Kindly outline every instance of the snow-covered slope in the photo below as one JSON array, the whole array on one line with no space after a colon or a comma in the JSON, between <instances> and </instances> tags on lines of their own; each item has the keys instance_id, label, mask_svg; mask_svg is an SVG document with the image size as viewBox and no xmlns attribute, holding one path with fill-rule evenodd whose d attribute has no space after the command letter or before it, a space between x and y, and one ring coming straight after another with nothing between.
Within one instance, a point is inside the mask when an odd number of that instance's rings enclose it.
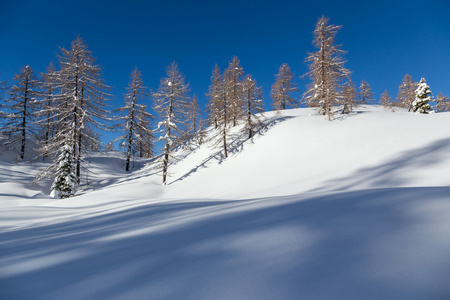
<instances>
[{"instance_id":1,"label":"snow-covered slope","mask_svg":"<svg viewBox=\"0 0 450 300\"><path fill-rule=\"evenodd\" d=\"M46 165L42 162L14 162L11 156L0 156L0 299L446 299L450 297L450 163L450 113L419 115L401 111L392 113L377 107L362 107L357 113L328 122L309 109L288 110L281 115L265 113L267 127L249 141L236 127L230 134L230 157L224 160L220 148L213 148L214 141L210 141L191 151L181 150L176 154L182 159L170 166L169 184L163 187L153 161L136 159L133 173L124 172L124 161L118 153L93 153L89 159L91 173L82 180L90 182L75 198L56 200L48 197L48 181L31 186L34 172Z\"/></svg>"},{"instance_id":2,"label":"snow-covered slope","mask_svg":"<svg viewBox=\"0 0 450 300\"><path fill-rule=\"evenodd\" d=\"M230 159L222 160L220 156L204 155L211 153L210 143L205 145L172 168L173 191L168 194L173 197L188 190L189 196L198 197L219 197L234 198L288 195L310 191L339 190L367 188L408 186L433 186L450 185L450 150L450 140L449 113L443 113L431 115L420 115L403 112L387 112L378 107L363 108L356 114L341 117L332 122L324 122L324 118L316 115L309 109L301 109L286 111L278 120L274 120L275 124L252 141L238 142L234 144L236 152ZM278 118L274 113L266 113L269 120ZM188 189L193 185L202 187L197 189Z\"/></svg>"}]
</instances>

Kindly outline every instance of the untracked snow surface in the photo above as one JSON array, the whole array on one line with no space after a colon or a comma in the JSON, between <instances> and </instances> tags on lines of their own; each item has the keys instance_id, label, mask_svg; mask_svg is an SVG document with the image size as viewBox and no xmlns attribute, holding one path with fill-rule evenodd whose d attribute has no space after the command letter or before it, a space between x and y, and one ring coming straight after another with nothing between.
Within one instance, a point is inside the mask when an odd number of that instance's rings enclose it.
<instances>
[{"instance_id":1,"label":"untracked snow surface","mask_svg":"<svg viewBox=\"0 0 450 300\"><path fill-rule=\"evenodd\" d=\"M280 115L271 112L265 113L266 128L249 141L238 127L231 130L229 138L229 157L225 160L214 139L190 150L182 149L177 152L179 160L170 165L168 185L162 186L156 160L135 159L132 173L125 173L125 160L120 152L92 153L87 160L90 173L83 175L83 186L76 197L62 200L49 198L51 179L32 185L33 175L47 165L40 160L18 162L8 151L0 155L0 299L364 299L450 299L450 113L420 115L400 111L392 113L377 107L361 107L355 115L339 116L332 123L308 109L287 110ZM210 139L215 133L210 130L206 134Z\"/></svg>"}]
</instances>

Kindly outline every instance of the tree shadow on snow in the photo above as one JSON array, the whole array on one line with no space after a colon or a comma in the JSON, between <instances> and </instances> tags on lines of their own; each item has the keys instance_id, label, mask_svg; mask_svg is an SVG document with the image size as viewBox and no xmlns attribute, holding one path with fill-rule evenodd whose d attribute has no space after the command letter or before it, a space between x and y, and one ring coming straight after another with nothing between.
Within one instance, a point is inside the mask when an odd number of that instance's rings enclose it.
<instances>
[{"instance_id":1,"label":"tree shadow on snow","mask_svg":"<svg viewBox=\"0 0 450 300\"><path fill-rule=\"evenodd\" d=\"M213 163L221 164L231 157L238 154L243 151L245 145L249 143L253 143L255 138L259 136L263 136L269 129L277 124L295 117L289 116L276 115L265 119L263 123L254 133L252 138L248 138L248 131L242 131L235 133L229 134L227 140L227 146L228 158L225 158L223 151L222 145L220 142L221 138L214 137L215 141L207 141L207 143L211 143L215 146L208 146L212 148L219 148L219 150L214 151L211 155L207 157L185 174L170 182L169 185L185 179L201 169L208 167L208 164ZM193 151L186 154L183 158L185 158L196 151L198 148Z\"/></svg>"},{"instance_id":2,"label":"tree shadow on snow","mask_svg":"<svg viewBox=\"0 0 450 300\"><path fill-rule=\"evenodd\" d=\"M325 182L321 187L311 190L311 192L331 190L332 191L340 191L362 187L392 187L406 185L411 181L409 174L417 174L417 170L425 167L438 165L449 157L450 149L450 138L437 141L429 145L416 149L407 151L401 154L397 157L382 164L372 167L360 169L350 176L335 179Z\"/></svg>"},{"instance_id":3,"label":"tree shadow on snow","mask_svg":"<svg viewBox=\"0 0 450 300\"><path fill-rule=\"evenodd\" d=\"M401 238L404 231L417 223L417 218L405 213L411 202L430 195L437 199L445 198L450 192L450 187L440 188L422 188L382 189L330 194L307 199L302 196L281 197L276 199L258 199L246 201L213 201L148 205L94 217L67 221L26 229L14 230L0 234L0 260L3 264L0 279L0 298L7 299L182 299L331 299L435 299L444 292L449 274L450 260L434 264L428 262L428 253L405 259L403 255L409 250L394 244L395 239ZM8 275L8 263L15 263L19 268L16 274ZM397 255L379 254L380 251ZM450 251L450 242L444 248Z\"/></svg>"}]
</instances>

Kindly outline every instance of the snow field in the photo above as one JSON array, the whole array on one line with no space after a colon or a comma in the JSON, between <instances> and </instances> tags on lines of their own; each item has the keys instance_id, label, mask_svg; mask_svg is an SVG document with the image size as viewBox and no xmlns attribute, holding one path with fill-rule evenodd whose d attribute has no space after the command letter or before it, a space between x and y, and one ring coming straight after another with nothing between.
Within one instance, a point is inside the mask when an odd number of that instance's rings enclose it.
<instances>
[{"instance_id":1,"label":"snow field","mask_svg":"<svg viewBox=\"0 0 450 300\"><path fill-rule=\"evenodd\" d=\"M419 115L400 111L392 113L377 107L358 108L358 113L343 117L338 114L332 123L308 109L287 110L280 117L271 112L265 113L269 126L250 141L236 128L230 131L230 157L225 159L211 141L192 151L180 150L178 156L184 158L169 167L169 184L163 187L153 161L136 159L134 172L126 174L124 156L119 153L91 153L90 162L89 186L85 186L76 197L60 200L48 198L50 180L36 185L30 184L36 169L45 167L45 163L12 162L11 157L0 156L0 299L409 299L445 299L450 297L450 161L450 113Z\"/></svg>"}]
</instances>

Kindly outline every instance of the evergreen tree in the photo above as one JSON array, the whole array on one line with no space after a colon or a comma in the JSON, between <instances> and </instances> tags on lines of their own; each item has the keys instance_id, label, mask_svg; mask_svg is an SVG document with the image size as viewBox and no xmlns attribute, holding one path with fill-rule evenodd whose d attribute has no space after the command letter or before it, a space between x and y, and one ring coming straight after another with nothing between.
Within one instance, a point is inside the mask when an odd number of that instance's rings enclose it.
<instances>
[{"instance_id":1,"label":"evergreen tree","mask_svg":"<svg viewBox=\"0 0 450 300\"><path fill-rule=\"evenodd\" d=\"M409 111L408 112L412 110L413 108L413 103L415 99L415 91L417 87L417 83L414 82L409 74L405 74L399 87L398 95L397 99L400 106L405 108Z\"/></svg>"},{"instance_id":2,"label":"evergreen tree","mask_svg":"<svg viewBox=\"0 0 450 300\"><path fill-rule=\"evenodd\" d=\"M262 88L258 86L256 80L252 79L252 75L247 75L244 79L242 85L243 95L245 106L246 124L245 129L248 130L248 137L252 138L255 128L259 122L260 125L261 123L257 114L263 112L263 95Z\"/></svg>"},{"instance_id":3,"label":"evergreen tree","mask_svg":"<svg viewBox=\"0 0 450 300\"><path fill-rule=\"evenodd\" d=\"M272 101L273 99L272 106L277 111L281 110L285 110L289 105L293 107L297 107L297 101L291 97L291 93L298 91L296 84L292 83L294 76L289 67L288 64L282 64L279 70L278 74L275 75L276 79L275 83L272 86L271 95Z\"/></svg>"},{"instance_id":4,"label":"evergreen tree","mask_svg":"<svg viewBox=\"0 0 450 300\"><path fill-rule=\"evenodd\" d=\"M371 90L371 88L369 84L366 81L362 80L360 86L359 85L358 99L360 104L368 104L372 103L375 99L372 98L374 94Z\"/></svg>"},{"instance_id":5,"label":"evergreen tree","mask_svg":"<svg viewBox=\"0 0 450 300\"><path fill-rule=\"evenodd\" d=\"M450 99L448 96L444 95L440 92L436 98L436 112L440 112L449 111L450 109Z\"/></svg>"},{"instance_id":6,"label":"evergreen tree","mask_svg":"<svg viewBox=\"0 0 450 300\"><path fill-rule=\"evenodd\" d=\"M244 73L243 69L240 65L239 59L234 55L223 75L225 84L226 94L228 105L228 114L230 118L230 122L236 127L238 121L243 119L244 113L243 109L242 82L242 77Z\"/></svg>"},{"instance_id":7,"label":"evergreen tree","mask_svg":"<svg viewBox=\"0 0 450 300\"><path fill-rule=\"evenodd\" d=\"M120 112L125 113L125 116L120 118L121 122L118 126L123 128L124 135L120 136L117 140L122 140L121 144L126 150L126 164L125 169L128 173L130 169L130 161L132 156L138 153L143 156L144 149L148 148L151 152L152 147L151 142L153 138L153 134L149 126L149 120L154 117L146 111L146 106L139 103L147 97L146 88L143 83L141 72L135 67L130 76L130 82L125 95L125 106L117 110Z\"/></svg>"},{"instance_id":8,"label":"evergreen tree","mask_svg":"<svg viewBox=\"0 0 450 300\"><path fill-rule=\"evenodd\" d=\"M315 27L313 45L320 50L313 53L309 53L305 61L309 64L309 72L303 76L310 76L311 82L304 94L303 98L309 107L318 107L318 111L320 115L327 115L329 121L334 113L332 107L340 102L341 94L340 96L341 83L343 79L349 77L350 71L343 66L346 61L342 58L346 51L341 50L341 45L335 45L335 37L341 26L332 25L328 25L328 19L322 16L318 21Z\"/></svg>"},{"instance_id":9,"label":"evergreen tree","mask_svg":"<svg viewBox=\"0 0 450 300\"><path fill-rule=\"evenodd\" d=\"M184 135L184 125L186 118L186 113L188 112L189 98L189 85L184 83L184 77L180 72L176 63L174 61L166 70L167 77L161 79L158 91L153 93L154 103L154 111L158 113L160 120L158 124L157 130L161 134L158 141L165 140L165 144L163 156L163 164L162 168L163 184L166 184L169 159L171 156L172 147L176 145L178 139Z\"/></svg>"},{"instance_id":10,"label":"evergreen tree","mask_svg":"<svg viewBox=\"0 0 450 300\"><path fill-rule=\"evenodd\" d=\"M355 86L351 80L350 80L345 84L343 85L342 89L343 103L343 107L342 114L347 114L353 112L353 107L356 106L356 99L357 95Z\"/></svg>"},{"instance_id":11,"label":"evergreen tree","mask_svg":"<svg viewBox=\"0 0 450 300\"><path fill-rule=\"evenodd\" d=\"M67 144L61 147L60 154L57 160L57 165L55 177L54 181L51 187L51 196L54 197L67 198L73 196L75 193L77 180L75 172L74 164L74 160L71 145Z\"/></svg>"},{"instance_id":12,"label":"evergreen tree","mask_svg":"<svg viewBox=\"0 0 450 300\"><path fill-rule=\"evenodd\" d=\"M381 94L380 101L380 105L381 105L386 109L394 110L393 109L393 102L391 97L390 96L388 91L386 90Z\"/></svg>"},{"instance_id":13,"label":"evergreen tree","mask_svg":"<svg viewBox=\"0 0 450 300\"><path fill-rule=\"evenodd\" d=\"M432 109L429 103L432 99L432 97L431 99L432 94L429 87L426 83L424 78L421 78L420 82L419 83L415 92L415 100L412 105L413 105L413 112L418 112L424 114L428 114L428 111L432 111Z\"/></svg>"},{"instance_id":14,"label":"evergreen tree","mask_svg":"<svg viewBox=\"0 0 450 300\"><path fill-rule=\"evenodd\" d=\"M13 147L20 143L20 158L23 159L25 155L26 140L29 135L36 136L36 130L34 123L36 116L38 91L38 81L30 66L27 66L21 69L20 73L14 76L15 83L9 90L9 95L4 104L6 121L3 128L9 138L7 145L8 148Z\"/></svg>"}]
</instances>

